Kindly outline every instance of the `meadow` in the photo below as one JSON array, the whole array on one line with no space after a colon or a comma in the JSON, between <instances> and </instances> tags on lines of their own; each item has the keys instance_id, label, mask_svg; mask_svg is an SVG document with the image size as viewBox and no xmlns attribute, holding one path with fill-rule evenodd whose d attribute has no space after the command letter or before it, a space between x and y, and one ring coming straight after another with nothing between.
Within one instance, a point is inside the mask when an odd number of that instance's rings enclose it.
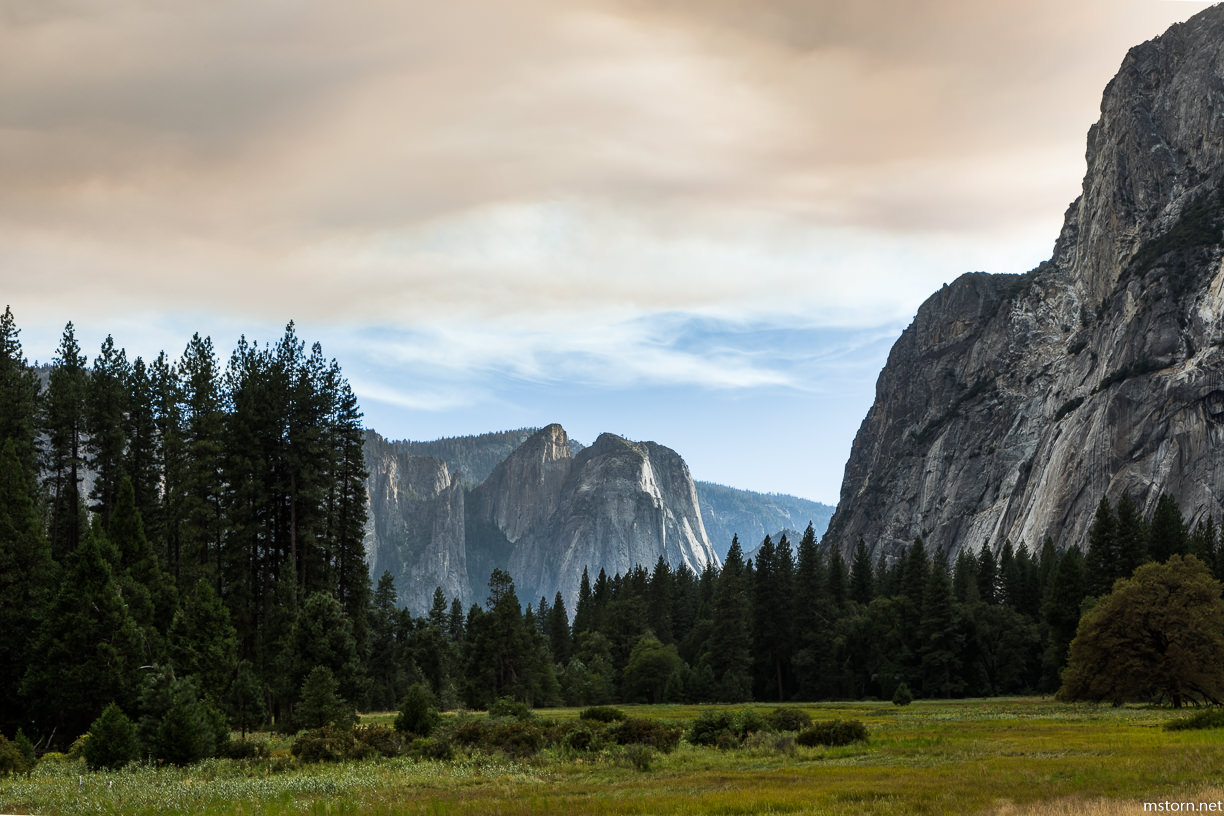
<instances>
[{"instance_id":1,"label":"meadow","mask_svg":"<svg viewBox=\"0 0 1224 816\"><path fill-rule=\"evenodd\" d=\"M725 750L682 743L673 753L652 755L647 771L616 749L584 754L551 749L524 760L483 753L460 754L450 761L415 761L407 757L328 764L304 764L288 757L288 741L272 739L272 758L252 761L212 760L184 768L137 766L114 772L89 772L81 761L42 762L31 775L0 778L0 812L52 814L365 814L449 816L467 814L994 814L1143 813L1143 801L1216 801L1224 797L1224 730L1168 731L1161 726L1181 714L1155 707L1071 705L1035 698L917 702L901 708L887 703L836 703L800 705L816 720L857 719L868 725L870 741L839 748L806 748L783 735L763 733L752 736L743 748ZM624 706L633 715L686 725L711 706ZM578 708L538 712L552 719L577 718ZM373 715L365 720L389 722L392 715ZM764 713L769 705L748 706Z\"/></svg>"}]
</instances>

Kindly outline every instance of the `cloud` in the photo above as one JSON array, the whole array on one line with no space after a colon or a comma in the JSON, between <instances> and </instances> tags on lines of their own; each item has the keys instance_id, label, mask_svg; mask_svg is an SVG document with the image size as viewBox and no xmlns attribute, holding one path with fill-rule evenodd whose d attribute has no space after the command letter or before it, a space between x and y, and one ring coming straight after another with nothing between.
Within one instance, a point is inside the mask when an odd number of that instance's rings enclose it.
<instances>
[{"instance_id":1,"label":"cloud","mask_svg":"<svg viewBox=\"0 0 1224 816\"><path fill-rule=\"evenodd\" d=\"M35 311L142 311L191 306L249 320L313 319L337 324L412 327L448 314L463 326L496 319L508 331L573 314L589 337L611 336L636 315L676 312L750 320L803 318L831 325L867 325L905 317L932 287L971 267L1020 272L1047 252L1082 171L1083 136L1104 83L1129 45L1189 10L1163 3L1031 0L830 3L805 0L561 0L318 3L114 0L103 8L83 0L13 0L0 11L0 268L11 296ZM697 378L681 361L657 356L649 362Z\"/></svg>"}]
</instances>

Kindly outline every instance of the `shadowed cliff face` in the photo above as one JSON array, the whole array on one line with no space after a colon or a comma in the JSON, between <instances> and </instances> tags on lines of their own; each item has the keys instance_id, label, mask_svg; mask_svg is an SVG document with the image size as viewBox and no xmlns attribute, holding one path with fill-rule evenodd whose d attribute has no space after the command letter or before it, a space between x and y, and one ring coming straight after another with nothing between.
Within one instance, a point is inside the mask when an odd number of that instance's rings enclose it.
<instances>
[{"instance_id":1,"label":"shadowed cliff face","mask_svg":"<svg viewBox=\"0 0 1224 816\"><path fill-rule=\"evenodd\" d=\"M1115 501L1126 492L1149 512L1163 490L1176 497L1191 523L1221 512L1224 481L1220 444L1224 442L1224 38L1224 7L1214 7L1131 51L1104 95L1100 121L1090 130L1083 194L1069 209L1051 261L1024 276L968 274L930 297L893 348L877 383L876 400L858 433L847 463L840 504L830 526L831 539L847 551L861 538L872 548L892 553L922 534L938 550L1000 546L1006 540L1036 548L1048 534L1061 546L1083 543L1101 495Z\"/></svg>"}]
</instances>

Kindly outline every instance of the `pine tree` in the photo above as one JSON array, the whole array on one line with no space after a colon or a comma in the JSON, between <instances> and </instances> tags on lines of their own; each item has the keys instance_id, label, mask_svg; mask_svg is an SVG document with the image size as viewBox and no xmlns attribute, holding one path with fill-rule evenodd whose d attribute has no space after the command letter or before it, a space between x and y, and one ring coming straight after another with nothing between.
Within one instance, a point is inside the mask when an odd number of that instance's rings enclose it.
<instances>
[{"instance_id":1,"label":"pine tree","mask_svg":"<svg viewBox=\"0 0 1224 816\"><path fill-rule=\"evenodd\" d=\"M675 639L673 629L673 601L672 597L674 586L672 572L666 560L660 555L650 576L646 610L647 624L663 644L673 643Z\"/></svg>"},{"instance_id":2,"label":"pine tree","mask_svg":"<svg viewBox=\"0 0 1224 816\"><path fill-rule=\"evenodd\" d=\"M84 468L85 404L87 377L84 358L76 341L73 324L69 322L66 326L50 372L42 422L45 444L43 469L46 473L51 496L51 514L49 534L53 554L59 561L76 550L84 530L84 519L80 488Z\"/></svg>"},{"instance_id":3,"label":"pine tree","mask_svg":"<svg viewBox=\"0 0 1224 816\"><path fill-rule=\"evenodd\" d=\"M587 567L584 566L581 577L573 624L573 631L575 638L580 634L595 629L595 623L594 600Z\"/></svg>"},{"instance_id":4,"label":"pine tree","mask_svg":"<svg viewBox=\"0 0 1224 816\"><path fill-rule=\"evenodd\" d=\"M29 480L23 470L15 441L10 437L0 442L0 732L10 732L25 720L23 703L17 694L25 668L34 658L30 634L37 630L46 606L56 591L57 566L51 557L50 547L44 535L41 521L29 493Z\"/></svg>"},{"instance_id":5,"label":"pine tree","mask_svg":"<svg viewBox=\"0 0 1224 816\"><path fill-rule=\"evenodd\" d=\"M1117 530L1117 543L1119 560L1117 577L1130 577L1136 568L1149 560L1148 549L1148 527L1133 500L1128 494L1124 494L1118 503L1117 510L1118 525Z\"/></svg>"},{"instance_id":6,"label":"pine tree","mask_svg":"<svg viewBox=\"0 0 1224 816\"><path fill-rule=\"evenodd\" d=\"M727 702L743 702L751 697L751 608L748 591L745 585L745 566L737 535L733 540L715 587L712 609L713 623L709 644L709 658L719 685L719 698Z\"/></svg>"},{"instance_id":7,"label":"pine tree","mask_svg":"<svg viewBox=\"0 0 1224 816\"><path fill-rule=\"evenodd\" d=\"M319 728L332 723L339 725L350 725L357 719L354 707L340 692L340 684L328 666L317 665L307 674L301 686L298 704L294 712L295 725L305 728Z\"/></svg>"},{"instance_id":8,"label":"pine tree","mask_svg":"<svg viewBox=\"0 0 1224 816\"><path fill-rule=\"evenodd\" d=\"M184 596L181 609L175 614L170 629L172 663L181 675L195 677L201 692L216 700L223 700L234 677L238 662L237 634L231 623L229 613L206 579L200 578L190 592Z\"/></svg>"},{"instance_id":9,"label":"pine tree","mask_svg":"<svg viewBox=\"0 0 1224 816\"><path fill-rule=\"evenodd\" d=\"M1150 558L1158 562L1165 562L1172 554L1186 554L1189 537L1185 522L1177 502L1170 495L1162 493L1158 500L1152 519L1150 534ZM1204 563L1213 563L1212 559Z\"/></svg>"},{"instance_id":10,"label":"pine tree","mask_svg":"<svg viewBox=\"0 0 1224 816\"><path fill-rule=\"evenodd\" d=\"M792 643L791 625L793 593L792 586L793 578L789 542L785 546L786 557L781 557L771 538L767 534L758 552L752 590L753 649L757 692L762 696L775 696L780 702L786 698Z\"/></svg>"},{"instance_id":11,"label":"pine tree","mask_svg":"<svg viewBox=\"0 0 1224 816\"><path fill-rule=\"evenodd\" d=\"M1086 559L1086 572L1089 579L1089 589L1092 594L1099 596L1108 593L1117 578L1122 577L1120 564L1121 560L1118 541L1118 522L1108 498L1103 496L1098 505L1092 526L1089 531L1089 543Z\"/></svg>"},{"instance_id":12,"label":"pine tree","mask_svg":"<svg viewBox=\"0 0 1224 816\"><path fill-rule=\"evenodd\" d=\"M919 629L920 659L923 692L926 696L948 698L960 691L962 683L958 657L961 644L955 628L950 580L945 556L941 553L930 567L924 589Z\"/></svg>"},{"instance_id":13,"label":"pine tree","mask_svg":"<svg viewBox=\"0 0 1224 816\"><path fill-rule=\"evenodd\" d=\"M873 569L870 554L864 541L860 539L856 546L850 569L850 600L864 606L870 603L874 595Z\"/></svg>"},{"instance_id":14,"label":"pine tree","mask_svg":"<svg viewBox=\"0 0 1224 816\"><path fill-rule=\"evenodd\" d=\"M150 633L157 633L150 644L152 650L151 659L160 659L163 647L162 638L166 635L177 609L177 591L170 577L162 569L153 547L145 535L142 519L135 503L135 493L131 481L125 475L118 488L111 518L109 538L117 553L116 577L130 612L138 625Z\"/></svg>"},{"instance_id":15,"label":"pine tree","mask_svg":"<svg viewBox=\"0 0 1224 816\"><path fill-rule=\"evenodd\" d=\"M124 350L115 348L113 338L108 334L88 376L85 402L87 435L86 440L87 462L95 477L90 496L92 503L91 508L99 517L104 529L108 529L121 483L125 477L124 456L127 445L125 418L130 412L128 387L130 382L131 372Z\"/></svg>"},{"instance_id":16,"label":"pine tree","mask_svg":"<svg viewBox=\"0 0 1224 816\"><path fill-rule=\"evenodd\" d=\"M146 652L145 635L129 614L108 558L111 548L100 530L91 529L83 536L76 550L67 559L60 587L35 636L31 661L20 690L45 733L53 729L65 739L83 733L106 700L131 707L134 677Z\"/></svg>"},{"instance_id":17,"label":"pine tree","mask_svg":"<svg viewBox=\"0 0 1224 816\"><path fill-rule=\"evenodd\" d=\"M977 597L984 603L991 605L999 603L1000 576L997 563L993 552L984 541L977 557Z\"/></svg>"},{"instance_id":18,"label":"pine tree","mask_svg":"<svg viewBox=\"0 0 1224 816\"><path fill-rule=\"evenodd\" d=\"M12 442L14 452L30 484L28 488L32 499L35 495L35 484L38 471L37 422L40 392L39 382L23 355L17 328L10 308L6 307L4 314L0 318L0 446L7 440Z\"/></svg>"},{"instance_id":19,"label":"pine tree","mask_svg":"<svg viewBox=\"0 0 1224 816\"><path fill-rule=\"evenodd\" d=\"M230 723L241 731L244 740L248 731L262 724L266 717L265 689L249 661L240 661L227 697Z\"/></svg>"},{"instance_id":20,"label":"pine tree","mask_svg":"<svg viewBox=\"0 0 1224 816\"><path fill-rule=\"evenodd\" d=\"M572 642L567 610L561 593L557 592L550 610L549 617L546 626L550 649L554 662L563 665L569 662L572 652Z\"/></svg>"},{"instance_id":21,"label":"pine tree","mask_svg":"<svg viewBox=\"0 0 1224 816\"><path fill-rule=\"evenodd\" d=\"M1059 675L1066 661L1067 650L1074 636L1079 622L1082 603L1089 590L1091 578L1086 571L1084 558L1078 547L1071 547L1062 555L1055 570L1043 604L1042 616L1048 630L1048 644L1043 656L1043 683L1046 690L1056 689L1059 683Z\"/></svg>"},{"instance_id":22,"label":"pine tree","mask_svg":"<svg viewBox=\"0 0 1224 816\"><path fill-rule=\"evenodd\" d=\"M810 522L799 542L794 584L793 619L794 649L792 665L801 699L815 699L824 694L822 685L829 675L832 644L831 632L834 614L827 594L827 570L819 551L813 526Z\"/></svg>"},{"instance_id":23,"label":"pine tree","mask_svg":"<svg viewBox=\"0 0 1224 816\"><path fill-rule=\"evenodd\" d=\"M153 374L141 358L137 357L130 367L125 387L127 397L127 411L122 419L123 433L127 446L122 457L122 468L132 482L135 502L151 541L156 541L160 529L157 525L161 484L161 473L157 465L160 455L156 411L157 402Z\"/></svg>"},{"instance_id":24,"label":"pine tree","mask_svg":"<svg viewBox=\"0 0 1224 816\"><path fill-rule=\"evenodd\" d=\"M182 387L182 437L183 467L181 475L181 523L178 533L180 541L180 585L193 584L200 576L209 580L220 590L220 556L223 531L221 449L224 419L217 361L211 340L195 334L188 345L178 366Z\"/></svg>"},{"instance_id":25,"label":"pine tree","mask_svg":"<svg viewBox=\"0 0 1224 816\"><path fill-rule=\"evenodd\" d=\"M296 678L303 680L310 671L319 666L327 668L337 680L341 695L351 703L364 698L365 682L356 642L349 622L339 602L327 593L316 592L306 598L291 634Z\"/></svg>"}]
</instances>

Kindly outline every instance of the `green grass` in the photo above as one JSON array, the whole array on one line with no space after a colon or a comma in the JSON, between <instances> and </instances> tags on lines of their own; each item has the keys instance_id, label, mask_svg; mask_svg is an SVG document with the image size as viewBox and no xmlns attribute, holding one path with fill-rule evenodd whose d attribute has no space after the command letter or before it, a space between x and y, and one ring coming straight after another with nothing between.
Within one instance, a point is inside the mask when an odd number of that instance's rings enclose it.
<instances>
[{"instance_id":1,"label":"green grass","mask_svg":"<svg viewBox=\"0 0 1224 816\"><path fill-rule=\"evenodd\" d=\"M774 735L756 735L744 749L726 751L683 744L672 754L654 756L649 772L636 771L622 751L571 757L548 751L526 762L479 754L442 763L395 759L312 767L283 759L249 764L215 760L185 769L132 768L115 774L89 773L78 763L43 764L29 777L0 779L0 813L75 813L408 814L919 814L1072 812L1085 803L1111 802L1134 809L1134 802L1184 798L1224 783L1224 732L1217 730L1168 731L1162 725L1178 714L1155 708L1075 706L1025 698L942 702L918 701L901 709L886 702L802 705L816 720L859 719L870 728L870 743L837 748L802 748ZM710 706L624 706L627 713L673 722L688 722ZM540 712L556 719L577 718L579 708Z\"/></svg>"}]
</instances>

